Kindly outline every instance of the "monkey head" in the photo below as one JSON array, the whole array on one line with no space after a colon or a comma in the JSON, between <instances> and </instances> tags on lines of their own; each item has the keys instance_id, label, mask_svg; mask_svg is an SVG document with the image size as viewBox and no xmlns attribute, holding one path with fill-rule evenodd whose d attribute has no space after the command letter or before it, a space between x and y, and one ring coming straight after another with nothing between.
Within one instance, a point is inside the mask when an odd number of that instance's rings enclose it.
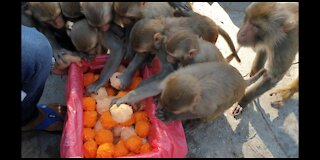
<instances>
[{"instance_id":1,"label":"monkey head","mask_svg":"<svg viewBox=\"0 0 320 160\"><path fill-rule=\"evenodd\" d=\"M99 48L98 33L97 29L92 27L88 24L86 19L82 19L82 20L76 22L73 26L70 33L70 37L72 41L72 42L78 51L79 51L90 54L94 54L99 53Z\"/></svg>"},{"instance_id":2,"label":"monkey head","mask_svg":"<svg viewBox=\"0 0 320 160\"><path fill-rule=\"evenodd\" d=\"M130 41L129 43L132 47L137 53L148 53L155 50L159 50L162 44L162 40L164 39L163 33L164 27L161 23L160 19L142 19L137 22L133 27L130 34Z\"/></svg>"},{"instance_id":3,"label":"monkey head","mask_svg":"<svg viewBox=\"0 0 320 160\"><path fill-rule=\"evenodd\" d=\"M81 11L85 16L87 20L89 25L93 27L99 28L100 31L104 32L110 29L110 23L112 19L112 8L113 2L80 2L80 9Z\"/></svg>"},{"instance_id":4,"label":"monkey head","mask_svg":"<svg viewBox=\"0 0 320 160\"><path fill-rule=\"evenodd\" d=\"M77 18L82 16L82 13L80 11L80 2L59 2L61 10L63 15L70 18Z\"/></svg>"},{"instance_id":5,"label":"monkey head","mask_svg":"<svg viewBox=\"0 0 320 160\"><path fill-rule=\"evenodd\" d=\"M65 23L62 16L61 11L61 9L59 5L59 2L28 2L28 6L29 10L28 9L27 14L31 15L40 22L48 24L57 29L60 29L64 27Z\"/></svg>"},{"instance_id":6,"label":"monkey head","mask_svg":"<svg viewBox=\"0 0 320 160\"><path fill-rule=\"evenodd\" d=\"M171 74L161 83L162 92L161 93L159 102L165 111L175 114L178 114L188 112L193 112L195 108L201 97L200 94L200 85L197 79L192 76L187 74L185 75L179 74L175 74L178 72L175 72Z\"/></svg>"},{"instance_id":7,"label":"monkey head","mask_svg":"<svg viewBox=\"0 0 320 160\"><path fill-rule=\"evenodd\" d=\"M145 2L114 2L114 9L115 13L114 18L116 22L120 23L125 27L130 27L132 26L139 20L143 17L141 11L141 10L143 6L144 8Z\"/></svg>"},{"instance_id":8,"label":"monkey head","mask_svg":"<svg viewBox=\"0 0 320 160\"><path fill-rule=\"evenodd\" d=\"M275 43L285 37L285 33L289 31L297 26L298 11L293 11L291 12L286 9L282 9L283 5L278 5L274 2L254 2L247 7L244 21L237 35L237 39L239 44L243 46L253 47L260 44L266 44L275 45L269 43ZM292 5L297 5L293 3Z\"/></svg>"},{"instance_id":9,"label":"monkey head","mask_svg":"<svg viewBox=\"0 0 320 160\"><path fill-rule=\"evenodd\" d=\"M193 62L193 60L198 53L199 49L199 46L197 36L190 31L188 30L182 30L180 31L179 31L169 35L164 41L164 46L167 53L167 61L171 63L180 63L184 66L185 66Z\"/></svg>"}]
</instances>

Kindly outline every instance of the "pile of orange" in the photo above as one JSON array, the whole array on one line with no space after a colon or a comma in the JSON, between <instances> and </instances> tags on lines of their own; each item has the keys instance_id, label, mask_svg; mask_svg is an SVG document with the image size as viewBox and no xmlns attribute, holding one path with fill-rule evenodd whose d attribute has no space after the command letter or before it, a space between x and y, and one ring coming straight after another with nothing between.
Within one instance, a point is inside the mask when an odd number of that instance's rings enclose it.
<instances>
[{"instance_id":1,"label":"pile of orange","mask_svg":"<svg viewBox=\"0 0 320 160\"><path fill-rule=\"evenodd\" d=\"M83 132L83 140L84 158L108 158L128 156L139 154L147 153L152 151L152 146L147 140L150 130L151 124L149 120L145 111L135 111L130 119L125 122L121 123L116 122L112 117L109 111L105 111L100 115L96 110L96 100L93 98L84 96L82 100L83 104L83 121L84 125ZM109 82L105 86L108 96L113 96L120 97L124 96L131 90L135 89L143 79L138 71L135 75L130 85L127 89L123 91L119 91L115 89L111 86ZM119 126L122 127L133 127L132 131L136 132L125 139L119 133L116 137L114 133L114 128ZM85 87L91 84L98 79L99 75L89 72L84 74L83 78L84 86ZM101 123L101 127L98 129L94 129L97 122Z\"/></svg>"}]
</instances>

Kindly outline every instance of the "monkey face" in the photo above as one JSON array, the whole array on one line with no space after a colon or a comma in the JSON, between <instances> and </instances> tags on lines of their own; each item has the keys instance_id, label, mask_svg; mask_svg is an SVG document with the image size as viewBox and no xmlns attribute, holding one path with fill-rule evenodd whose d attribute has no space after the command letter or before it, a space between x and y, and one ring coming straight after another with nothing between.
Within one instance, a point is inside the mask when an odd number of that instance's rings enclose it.
<instances>
[{"instance_id":1,"label":"monkey face","mask_svg":"<svg viewBox=\"0 0 320 160\"><path fill-rule=\"evenodd\" d=\"M237 35L237 39L239 44L243 46L253 46L256 39L257 39L256 36L259 31L259 26L249 21L246 21L242 26L239 31Z\"/></svg>"},{"instance_id":2,"label":"monkey face","mask_svg":"<svg viewBox=\"0 0 320 160\"><path fill-rule=\"evenodd\" d=\"M52 26L57 29L62 29L65 25L65 23L64 18L63 20L61 13L58 17L53 20L47 21L46 23Z\"/></svg>"}]
</instances>

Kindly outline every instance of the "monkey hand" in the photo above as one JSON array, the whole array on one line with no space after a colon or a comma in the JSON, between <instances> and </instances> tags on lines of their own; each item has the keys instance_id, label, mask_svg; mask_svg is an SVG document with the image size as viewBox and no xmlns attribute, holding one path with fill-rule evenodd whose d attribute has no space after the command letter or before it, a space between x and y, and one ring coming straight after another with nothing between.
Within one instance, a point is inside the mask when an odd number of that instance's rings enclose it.
<instances>
[{"instance_id":1,"label":"monkey hand","mask_svg":"<svg viewBox=\"0 0 320 160\"><path fill-rule=\"evenodd\" d=\"M164 122L168 122L176 119L173 117L177 117L175 115L170 113L163 110L163 108L158 106L156 110L156 117L159 119Z\"/></svg>"},{"instance_id":2,"label":"monkey hand","mask_svg":"<svg viewBox=\"0 0 320 160\"><path fill-rule=\"evenodd\" d=\"M128 96L123 96L125 97L120 97L114 98L111 102L111 106L115 104L117 104L119 106L121 104L125 104L132 105L133 104L128 98ZM130 93L129 91L128 95Z\"/></svg>"},{"instance_id":3,"label":"monkey hand","mask_svg":"<svg viewBox=\"0 0 320 160\"><path fill-rule=\"evenodd\" d=\"M243 107L242 108L239 104L233 109L232 114L236 120L237 119L238 119L240 114L242 113Z\"/></svg>"},{"instance_id":4,"label":"monkey hand","mask_svg":"<svg viewBox=\"0 0 320 160\"><path fill-rule=\"evenodd\" d=\"M73 62L77 64L77 65L81 67L82 66L81 61L81 57L80 57L75 53L71 51L67 50L63 48L55 50L54 50L53 54L56 62L58 65L61 65L60 69L65 68L67 68L64 66L68 66L67 67Z\"/></svg>"},{"instance_id":5,"label":"monkey hand","mask_svg":"<svg viewBox=\"0 0 320 160\"><path fill-rule=\"evenodd\" d=\"M120 84L120 88L118 89L122 90L126 89L131 83L132 79L129 75L128 77L128 74L123 74L119 76Z\"/></svg>"},{"instance_id":6,"label":"monkey hand","mask_svg":"<svg viewBox=\"0 0 320 160\"><path fill-rule=\"evenodd\" d=\"M104 83L102 83L98 80L88 86L86 88L86 92L90 94L93 93L97 93L97 92L99 89L100 88L104 86Z\"/></svg>"},{"instance_id":7,"label":"monkey hand","mask_svg":"<svg viewBox=\"0 0 320 160\"><path fill-rule=\"evenodd\" d=\"M193 10L192 9L192 8L189 2L167 2L174 8L176 8L180 10L183 9L187 11Z\"/></svg>"}]
</instances>

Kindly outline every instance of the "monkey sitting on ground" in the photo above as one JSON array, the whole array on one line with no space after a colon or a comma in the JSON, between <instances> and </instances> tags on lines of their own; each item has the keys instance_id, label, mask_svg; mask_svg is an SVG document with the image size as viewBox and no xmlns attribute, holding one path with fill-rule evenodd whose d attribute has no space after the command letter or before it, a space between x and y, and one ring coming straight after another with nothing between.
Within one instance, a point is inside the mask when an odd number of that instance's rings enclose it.
<instances>
[{"instance_id":1,"label":"monkey sitting on ground","mask_svg":"<svg viewBox=\"0 0 320 160\"><path fill-rule=\"evenodd\" d=\"M267 71L263 79L255 84L246 92L244 97L240 101L238 106L234 109L233 114L235 116L240 114L245 107L256 98L275 86L284 76L290 67L298 51L299 45L298 39L299 37L298 31L299 31L299 3L295 3L258 2L250 4L247 8L244 22L239 31L237 36L238 42L241 46L251 47L255 50L257 54L254 61L250 75L254 75L256 71L257 71L264 67L266 61L268 58L268 64L266 67Z\"/></svg>"},{"instance_id":2,"label":"monkey sitting on ground","mask_svg":"<svg viewBox=\"0 0 320 160\"><path fill-rule=\"evenodd\" d=\"M164 121L194 119L203 118L207 118L207 120L214 120L242 98L245 92L246 87L252 84L261 76L265 73L264 69L260 70L256 75L245 81L238 70L229 64L221 62L207 62L205 63L199 63L187 66L188 67L181 68L167 76L161 83L158 89L159 92L161 92L156 115L160 119Z\"/></svg>"}]
</instances>

